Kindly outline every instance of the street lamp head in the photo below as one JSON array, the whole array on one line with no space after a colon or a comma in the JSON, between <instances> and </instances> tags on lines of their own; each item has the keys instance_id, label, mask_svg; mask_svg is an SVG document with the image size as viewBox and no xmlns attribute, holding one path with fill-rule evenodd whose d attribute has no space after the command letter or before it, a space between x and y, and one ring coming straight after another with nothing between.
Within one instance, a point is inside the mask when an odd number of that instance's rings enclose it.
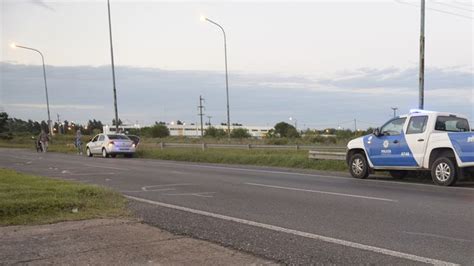
<instances>
[{"instance_id":1,"label":"street lamp head","mask_svg":"<svg viewBox=\"0 0 474 266\"><path fill-rule=\"evenodd\" d=\"M200 21L202 21L202 22L206 21L207 17L203 15L200 16Z\"/></svg>"},{"instance_id":2,"label":"street lamp head","mask_svg":"<svg viewBox=\"0 0 474 266\"><path fill-rule=\"evenodd\" d=\"M12 43L10 44L11 48L15 49L17 46L15 43Z\"/></svg>"}]
</instances>

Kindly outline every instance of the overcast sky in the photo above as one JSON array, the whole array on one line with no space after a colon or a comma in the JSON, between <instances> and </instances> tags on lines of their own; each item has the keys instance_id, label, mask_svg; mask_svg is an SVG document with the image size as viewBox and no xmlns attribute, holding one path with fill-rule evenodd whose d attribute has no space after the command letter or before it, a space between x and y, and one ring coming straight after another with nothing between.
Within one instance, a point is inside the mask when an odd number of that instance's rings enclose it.
<instances>
[{"instance_id":1,"label":"overcast sky","mask_svg":"<svg viewBox=\"0 0 474 266\"><path fill-rule=\"evenodd\" d=\"M418 1L338 1L272 2L265 1L209 2L111 1L113 29L119 109L119 116L124 120L148 124L158 120L167 121L176 120L197 121L197 101L200 94L207 99L207 114L216 122L225 122L225 89L222 34L216 26L199 20L200 15L205 15L223 25L227 32L231 99L231 120L246 124L271 125L292 116L308 127L337 126L349 127L354 117L362 121L360 127L381 123L390 116L390 106L397 106L404 112L417 107L417 76L420 22ZM45 119L44 96L39 56L32 52L8 47L12 42L37 48L45 54L50 87L51 110L55 117L58 112L63 119L82 121L94 118L109 122L113 116L112 89L106 1L21 1L1 0L1 77L0 106L11 115L22 118ZM473 6L471 1L428 1L426 20L426 109L460 112L474 118L473 53Z\"/></svg>"}]
</instances>

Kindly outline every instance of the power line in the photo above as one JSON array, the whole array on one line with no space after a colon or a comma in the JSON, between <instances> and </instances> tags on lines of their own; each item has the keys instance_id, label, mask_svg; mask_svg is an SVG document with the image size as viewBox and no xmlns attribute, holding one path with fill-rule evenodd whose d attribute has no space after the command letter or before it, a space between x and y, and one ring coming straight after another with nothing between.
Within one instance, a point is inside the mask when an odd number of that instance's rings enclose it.
<instances>
[{"instance_id":1,"label":"power line","mask_svg":"<svg viewBox=\"0 0 474 266\"><path fill-rule=\"evenodd\" d=\"M447 6L452 8L466 11L470 12L474 12L474 10L461 7L454 5L441 2L433 1L431 1L435 4L437 4Z\"/></svg>"},{"instance_id":2,"label":"power line","mask_svg":"<svg viewBox=\"0 0 474 266\"><path fill-rule=\"evenodd\" d=\"M459 5L467 6L472 7L474 6L472 4L468 4L466 0L466 2L460 1L453 1Z\"/></svg>"},{"instance_id":3,"label":"power line","mask_svg":"<svg viewBox=\"0 0 474 266\"><path fill-rule=\"evenodd\" d=\"M429 10L438 12L447 14L464 18L472 20L474 20L474 18L473 17L460 14L446 11L438 9L432 8L425 8ZM413 6L420 7L419 5L410 3L404 2L400 0L395 0L395 2L402 4Z\"/></svg>"}]
</instances>

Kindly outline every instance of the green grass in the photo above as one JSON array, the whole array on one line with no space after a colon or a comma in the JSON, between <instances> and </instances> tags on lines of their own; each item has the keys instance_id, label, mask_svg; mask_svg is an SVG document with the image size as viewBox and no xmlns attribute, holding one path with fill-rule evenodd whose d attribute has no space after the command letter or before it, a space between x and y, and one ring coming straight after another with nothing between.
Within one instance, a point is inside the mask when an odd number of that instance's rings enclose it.
<instances>
[{"instance_id":1,"label":"green grass","mask_svg":"<svg viewBox=\"0 0 474 266\"><path fill-rule=\"evenodd\" d=\"M103 218L120 217L128 215L126 208L126 200L118 193L111 190L96 186L88 185L42 177L23 174L10 170L4 169L0 169L0 225L15 225L38 224L52 223L61 221L91 219L92 218ZM77 208L77 212L72 211Z\"/></svg>"},{"instance_id":2,"label":"green grass","mask_svg":"<svg viewBox=\"0 0 474 266\"><path fill-rule=\"evenodd\" d=\"M326 160L314 160L308 159L308 151L269 150L265 150L257 149L253 150L223 149L217 148L204 150L193 148L168 148L161 150L158 148L149 148L141 147L137 152L137 157L167 160L214 163L235 164L250 165L269 166L319 170L334 171L346 171L347 167L344 161Z\"/></svg>"},{"instance_id":3,"label":"green grass","mask_svg":"<svg viewBox=\"0 0 474 266\"><path fill-rule=\"evenodd\" d=\"M233 149L213 148L203 151L198 148L167 148L161 151L157 144L159 139L144 139L138 150L137 157L144 158L181 161L198 162L251 165L283 167L292 168L321 170L332 171L348 171L344 161L326 160L314 160L308 159L308 151L283 150L271 149L272 150L256 149L249 150L241 149ZM53 143L50 143L48 151L54 152L73 153L77 152L73 145L73 136L69 135L58 135L53 138ZM0 140L0 147L21 148L25 148L34 149L34 142L29 135L21 137L16 137L10 141ZM84 136L83 143L83 149L90 136ZM200 141L199 139L192 139L188 142L195 142ZM214 140L215 143L220 143L221 140ZM341 146L332 145L336 148ZM178 138L174 138L175 142Z\"/></svg>"}]
</instances>

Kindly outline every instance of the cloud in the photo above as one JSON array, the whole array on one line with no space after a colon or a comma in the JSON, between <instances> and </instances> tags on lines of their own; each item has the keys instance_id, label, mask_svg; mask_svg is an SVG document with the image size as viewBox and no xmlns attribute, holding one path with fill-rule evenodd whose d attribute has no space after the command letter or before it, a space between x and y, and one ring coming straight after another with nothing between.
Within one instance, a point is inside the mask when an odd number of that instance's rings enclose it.
<instances>
[{"instance_id":1,"label":"cloud","mask_svg":"<svg viewBox=\"0 0 474 266\"><path fill-rule=\"evenodd\" d=\"M229 78L230 105L231 121L257 125L272 125L276 122L287 121L290 116L298 118L298 124L318 126L322 125L345 126L356 118L376 125L383 122L392 115L391 106L398 106L401 113L418 106L418 78L416 69L385 68L381 69L363 68L336 73L326 77L271 74L254 74L231 72ZM211 71L179 71L123 66L116 66L118 109L121 120L150 124L156 121L170 121L179 119L192 123L198 120L197 111L198 101L200 94L205 98L206 114L212 116L212 121L218 123L226 121L226 101L224 73ZM96 119L109 123L114 116L111 72L109 66L73 66L67 67L47 66L47 72L51 113L54 117L58 113L65 119L77 121ZM34 65L23 65L2 62L0 66L1 75L0 105L13 116L26 119L44 120L44 112L38 112L38 108L44 108L44 87L41 67ZM457 68L428 68L426 72L426 109L461 113L474 117L473 97L472 69Z\"/></svg>"},{"instance_id":2,"label":"cloud","mask_svg":"<svg viewBox=\"0 0 474 266\"><path fill-rule=\"evenodd\" d=\"M398 69L394 68L378 69L363 68L349 73L341 73L339 77L319 80L320 85L328 85L345 88L355 88L359 87L372 88L418 88L418 68ZM425 89L430 90L453 88L472 88L474 73L472 71L465 71L454 69L431 68L427 68L425 72Z\"/></svg>"}]
</instances>

